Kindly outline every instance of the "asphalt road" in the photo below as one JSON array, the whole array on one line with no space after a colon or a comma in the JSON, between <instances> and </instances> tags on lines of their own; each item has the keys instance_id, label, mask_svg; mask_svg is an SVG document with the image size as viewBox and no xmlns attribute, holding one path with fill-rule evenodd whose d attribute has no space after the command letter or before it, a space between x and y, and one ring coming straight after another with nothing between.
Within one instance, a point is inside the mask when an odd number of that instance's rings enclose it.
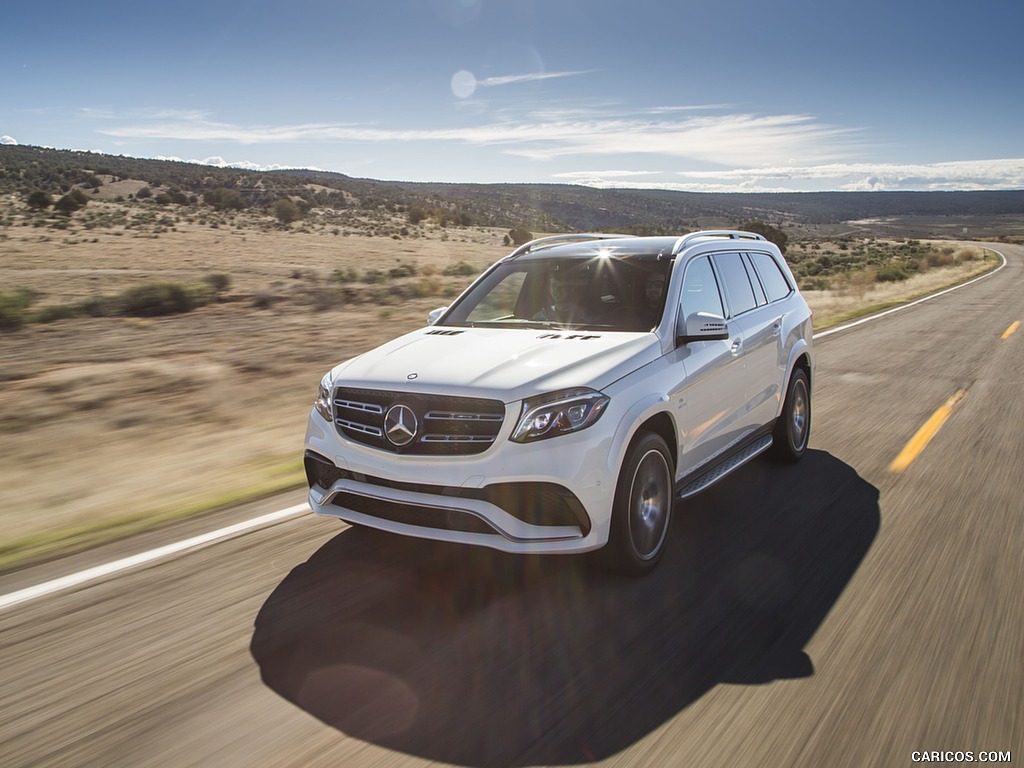
<instances>
[{"instance_id":1,"label":"asphalt road","mask_svg":"<svg viewBox=\"0 0 1024 768\"><path fill-rule=\"evenodd\" d=\"M1008 752L1020 763L1024 753L1024 330L1002 337L1024 314L1024 247L1002 246L1009 265L986 280L896 314L818 340L811 453L793 468L755 462L678 509L669 552L654 576L635 581L594 574L573 558L528 559L402 539L303 515L0 611L0 766L410 766L436 763L489 766L566 765L594 762L617 766L898 766L915 764L915 751ZM294 494L0 578L1 594L303 500ZM938 410L953 401L947 421L901 473L889 465Z\"/></svg>"}]
</instances>

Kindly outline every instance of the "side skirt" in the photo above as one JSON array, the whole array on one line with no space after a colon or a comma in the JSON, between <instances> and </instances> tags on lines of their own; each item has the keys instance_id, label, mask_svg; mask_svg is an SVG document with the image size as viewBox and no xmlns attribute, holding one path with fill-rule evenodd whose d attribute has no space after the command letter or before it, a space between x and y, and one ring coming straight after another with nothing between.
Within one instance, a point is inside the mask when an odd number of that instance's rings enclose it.
<instances>
[{"instance_id":1,"label":"side skirt","mask_svg":"<svg viewBox=\"0 0 1024 768\"><path fill-rule=\"evenodd\" d=\"M762 453L770 447L773 441L770 433L765 433L757 436L726 455L709 467L701 470L696 475L685 477L676 484L675 499L684 499L695 495L709 487Z\"/></svg>"}]
</instances>

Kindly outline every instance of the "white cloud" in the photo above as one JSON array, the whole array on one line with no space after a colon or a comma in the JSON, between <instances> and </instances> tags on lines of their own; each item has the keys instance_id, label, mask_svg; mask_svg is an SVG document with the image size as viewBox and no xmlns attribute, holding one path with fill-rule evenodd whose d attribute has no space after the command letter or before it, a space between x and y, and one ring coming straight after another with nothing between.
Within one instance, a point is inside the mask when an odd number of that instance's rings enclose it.
<instances>
[{"instance_id":1,"label":"white cloud","mask_svg":"<svg viewBox=\"0 0 1024 768\"><path fill-rule=\"evenodd\" d=\"M626 179L622 172L584 171L554 175L561 178L573 178L576 183L602 188L639 188L702 192L783 192L829 190L858 191L929 191L1019 189L1024 188L1024 157L994 160L958 161L922 164L870 163L839 163L761 168L737 168L709 171L681 171L670 174L659 174L662 180ZM682 181L663 180L676 177Z\"/></svg>"},{"instance_id":2,"label":"white cloud","mask_svg":"<svg viewBox=\"0 0 1024 768\"><path fill-rule=\"evenodd\" d=\"M808 166L789 166L765 168L736 168L725 171L681 171L676 175L692 182L709 183L734 187L738 181L749 185L794 188L797 181L809 182L818 187L855 191L904 190L921 190L1024 189L1024 157L992 160L955 161L926 164L870 163L836 163Z\"/></svg>"},{"instance_id":3,"label":"white cloud","mask_svg":"<svg viewBox=\"0 0 1024 768\"><path fill-rule=\"evenodd\" d=\"M655 175L661 175L661 171L608 170L600 171L578 171L552 174L552 178L578 179L587 178L632 178Z\"/></svg>"},{"instance_id":4,"label":"white cloud","mask_svg":"<svg viewBox=\"0 0 1024 768\"><path fill-rule=\"evenodd\" d=\"M421 129L391 129L355 124L321 123L289 125L244 126L214 122L199 118L150 122L99 129L101 133L119 138L233 142L243 144L326 141L379 143L448 142L501 147L504 152L538 161L548 161L569 156L639 154L688 159L725 165L777 165L797 155L817 163L839 160L850 153L839 141L853 132L821 124L806 115L784 115L764 116L736 114L682 118L675 120L614 117L547 119L528 118L461 128Z\"/></svg>"},{"instance_id":5,"label":"white cloud","mask_svg":"<svg viewBox=\"0 0 1024 768\"><path fill-rule=\"evenodd\" d=\"M173 156L157 156L152 159L167 161L191 163L201 165L206 165L221 168L230 168L243 170L258 171L297 170L295 166L275 164L262 164L246 160L236 161L228 161L218 156L213 156L202 159L185 159ZM313 166L305 166L299 170L324 170Z\"/></svg>"},{"instance_id":6,"label":"white cloud","mask_svg":"<svg viewBox=\"0 0 1024 768\"><path fill-rule=\"evenodd\" d=\"M18 141L14 138L8 135L0 135L0 145L18 145Z\"/></svg>"},{"instance_id":7,"label":"white cloud","mask_svg":"<svg viewBox=\"0 0 1024 768\"><path fill-rule=\"evenodd\" d=\"M565 71L561 72L541 72L502 76L497 76L485 78L477 81L478 86L489 87L539 81L584 75L589 73L589 71Z\"/></svg>"}]
</instances>

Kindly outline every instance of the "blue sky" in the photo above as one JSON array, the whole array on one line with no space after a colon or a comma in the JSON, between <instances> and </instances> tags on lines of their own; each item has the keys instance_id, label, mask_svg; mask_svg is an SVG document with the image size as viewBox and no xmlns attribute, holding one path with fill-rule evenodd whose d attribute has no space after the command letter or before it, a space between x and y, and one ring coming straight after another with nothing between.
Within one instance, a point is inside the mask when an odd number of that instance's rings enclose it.
<instances>
[{"instance_id":1,"label":"blue sky","mask_svg":"<svg viewBox=\"0 0 1024 768\"><path fill-rule=\"evenodd\" d=\"M1017 0L854 0L674 0L290 0L286 2L208 0L155 3L143 0L6 4L0 12L0 142L261 168L310 167L377 179L455 182L547 182L710 191L1024 189L1024 5Z\"/></svg>"}]
</instances>

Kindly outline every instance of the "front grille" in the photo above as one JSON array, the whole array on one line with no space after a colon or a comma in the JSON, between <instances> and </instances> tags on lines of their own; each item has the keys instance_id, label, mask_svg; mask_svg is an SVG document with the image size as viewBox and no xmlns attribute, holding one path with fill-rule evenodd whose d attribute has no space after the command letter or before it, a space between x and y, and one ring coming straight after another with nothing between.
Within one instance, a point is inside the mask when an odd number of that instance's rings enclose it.
<instances>
[{"instance_id":1,"label":"front grille","mask_svg":"<svg viewBox=\"0 0 1024 768\"><path fill-rule=\"evenodd\" d=\"M504 419L506 406L499 400L433 395L338 387L333 394L333 413L336 428L341 435L355 442L391 452L418 455L469 455L483 452L495 441ZM386 420L393 406L406 405L415 417L415 429L408 418L402 419L405 429L396 433L398 438L411 438L407 444L400 445L388 436Z\"/></svg>"}]
</instances>

